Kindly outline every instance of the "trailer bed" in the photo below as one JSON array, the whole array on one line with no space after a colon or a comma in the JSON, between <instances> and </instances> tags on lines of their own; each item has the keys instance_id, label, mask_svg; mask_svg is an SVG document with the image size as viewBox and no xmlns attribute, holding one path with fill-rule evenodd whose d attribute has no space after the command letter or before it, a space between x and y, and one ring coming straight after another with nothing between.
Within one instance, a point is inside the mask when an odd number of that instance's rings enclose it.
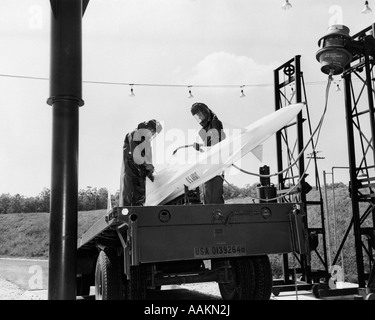
<instances>
[{"instance_id":1,"label":"trailer bed","mask_svg":"<svg viewBox=\"0 0 375 320\"><path fill-rule=\"evenodd\" d=\"M116 207L112 209L78 239L78 250L91 249L99 244L106 246L121 245L121 241L126 242L126 237L131 236L131 247L133 254L132 260L133 264L196 259L207 259L225 257L288 253L294 251L305 252L305 237L302 226L300 207L293 203L262 203L258 204L187 205L130 207ZM128 235L121 239L121 230L125 230Z\"/></svg>"}]
</instances>

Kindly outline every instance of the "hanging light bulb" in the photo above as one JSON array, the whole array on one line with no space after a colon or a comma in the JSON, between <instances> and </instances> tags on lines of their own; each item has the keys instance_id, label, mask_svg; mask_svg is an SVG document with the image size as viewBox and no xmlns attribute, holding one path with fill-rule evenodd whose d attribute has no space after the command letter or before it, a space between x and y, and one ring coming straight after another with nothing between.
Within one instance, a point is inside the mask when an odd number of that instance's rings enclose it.
<instances>
[{"instance_id":1,"label":"hanging light bulb","mask_svg":"<svg viewBox=\"0 0 375 320\"><path fill-rule=\"evenodd\" d=\"M135 97L135 95L133 89L133 85L129 85L131 86L131 88L130 92L129 97Z\"/></svg>"},{"instance_id":2,"label":"hanging light bulb","mask_svg":"<svg viewBox=\"0 0 375 320\"><path fill-rule=\"evenodd\" d=\"M365 6L362 11L363 14L371 13L372 11L372 10L369 6L369 5L368 1L365 1Z\"/></svg>"},{"instance_id":3,"label":"hanging light bulb","mask_svg":"<svg viewBox=\"0 0 375 320\"><path fill-rule=\"evenodd\" d=\"M338 84L337 83L336 92L341 91L341 89L339 85L340 84Z\"/></svg>"},{"instance_id":4,"label":"hanging light bulb","mask_svg":"<svg viewBox=\"0 0 375 320\"><path fill-rule=\"evenodd\" d=\"M244 98L245 96L243 89L242 88L245 86L241 86L241 90L240 98Z\"/></svg>"},{"instance_id":5,"label":"hanging light bulb","mask_svg":"<svg viewBox=\"0 0 375 320\"><path fill-rule=\"evenodd\" d=\"M292 5L288 2L290 1L286 0L284 4L282 6L283 11L284 10L288 10L292 8Z\"/></svg>"},{"instance_id":6,"label":"hanging light bulb","mask_svg":"<svg viewBox=\"0 0 375 320\"><path fill-rule=\"evenodd\" d=\"M290 96L293 97L295 93L293 87L291 87L291 91Z\"/></svg>"},{"instance_id":7,"label":"hanging light bulb","mask_svg":"<svg viewBox=\"0 0 375 320\"><path fill-rule=\"evenodd\" d=\"M191 89L191 86L187 87L189 88L189 94L188 98L194 98L194 95L193 97L190 87Z\"/></svg>"}]
</instances>

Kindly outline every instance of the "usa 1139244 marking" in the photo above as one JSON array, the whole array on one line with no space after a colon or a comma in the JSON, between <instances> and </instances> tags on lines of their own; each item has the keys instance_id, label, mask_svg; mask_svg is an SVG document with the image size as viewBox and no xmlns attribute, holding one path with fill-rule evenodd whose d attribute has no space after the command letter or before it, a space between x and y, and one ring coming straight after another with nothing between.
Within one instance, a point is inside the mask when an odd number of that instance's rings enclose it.
<instances>
[{"instance_id":1,"label":"usa 1139244 marking","mask_svg":"<svg viewBox=\"0 0 375 320\"><path fill-rule=\"evenodd\" d=\"M215 246L205 247L195 247L194 250L194 255L195 257L216 256L222 256L233 255L238 256L245 255L246 253L246 246L244 245L213 245Z\"/></svg>"}]
</instances>

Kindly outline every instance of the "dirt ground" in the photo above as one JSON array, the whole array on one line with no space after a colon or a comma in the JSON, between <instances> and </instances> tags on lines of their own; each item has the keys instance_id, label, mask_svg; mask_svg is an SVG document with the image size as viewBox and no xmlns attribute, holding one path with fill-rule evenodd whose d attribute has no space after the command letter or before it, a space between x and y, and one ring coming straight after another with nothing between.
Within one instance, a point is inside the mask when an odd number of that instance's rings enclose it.
<instances>
[{"instance_id":1,"label":"dirt ground","mask_svg":"<svg viewBox=\"0 0 375 320\"><path fill-rule=\"evenodd\" d=\"M221 299L219 290L216 284L210 283L201 283L199 284L193 284L177 285L165 286L155 299L171 299L175 298L180 299L184 299L188 298L193 300L197 299L216 300ZM5 279L0 277L0 300L47 300L47 290L35 290L37 291L26 290L19 286Z\"/></svg>"},{"instance_id":2,"label":"dirt ground","mask_svg":"<svg viewBox=\"0 0 375 320\"><path fill-rule=\"evenodd\" d=\"M42 298L37 295L32 293L31 291L27 291L23 290L16 285L2 278L0 278L0 300L43 300Z\"/></svg>"}]
</instances>

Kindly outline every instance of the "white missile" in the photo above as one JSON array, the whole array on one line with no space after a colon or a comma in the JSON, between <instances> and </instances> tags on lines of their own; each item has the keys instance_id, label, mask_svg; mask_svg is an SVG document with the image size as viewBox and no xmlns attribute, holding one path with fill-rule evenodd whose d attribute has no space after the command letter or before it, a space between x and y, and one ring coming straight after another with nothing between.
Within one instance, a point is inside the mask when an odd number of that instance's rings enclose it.
<instances>
[{"instance_id":1,"label":"white missile","mask_svg":"<svg viewBox=\"0 0 375 320\"><path fill-rule=\"evenodd\" d=\"M184 193L186 187L191 190L201 185L222 172L250 152L254 153L262 147L262 143L293 120L302 109L304 103L296 103L282 108L256 121L248 126L238 134L227 136L224 140L211 147L202 147L201 152L194 150L188 154L182 153L183 157L170 164L155 174L154 183L147 179L146 184L146 198L145 205L149 206L166 204Z\"/></svg>"}]
</instances>

